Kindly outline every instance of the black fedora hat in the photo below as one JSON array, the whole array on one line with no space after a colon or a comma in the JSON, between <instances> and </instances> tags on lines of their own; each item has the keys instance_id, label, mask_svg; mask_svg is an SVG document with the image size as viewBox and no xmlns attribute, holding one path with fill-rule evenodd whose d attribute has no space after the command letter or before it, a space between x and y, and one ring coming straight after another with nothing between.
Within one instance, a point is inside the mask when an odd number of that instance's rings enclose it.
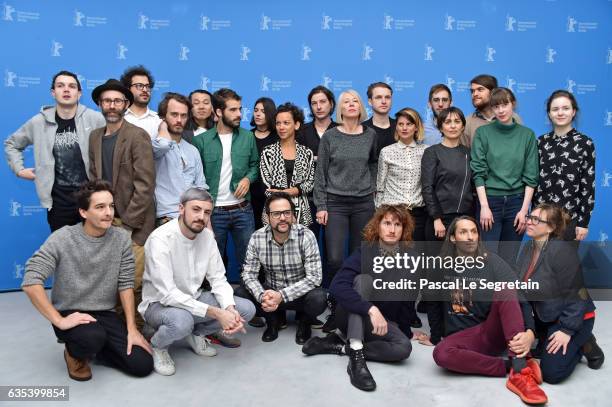
<instances>
[{"instance_id":1,"label":"black fedora hat","mask_svg":"<svg viewBox=\"0 0 612 407\"><path fill-rule=\"evenodd\" d=\"M109 79L103 84L98 86L93 90L92 94L92 98L95 104L99 104L99 100L100 96L104 91L111 90L117 91L122 93L129 102L130 107L133 103L134 99L132 94L130 90L123 85L119 80L115 79Z\"/></svg>"}]
</instances>

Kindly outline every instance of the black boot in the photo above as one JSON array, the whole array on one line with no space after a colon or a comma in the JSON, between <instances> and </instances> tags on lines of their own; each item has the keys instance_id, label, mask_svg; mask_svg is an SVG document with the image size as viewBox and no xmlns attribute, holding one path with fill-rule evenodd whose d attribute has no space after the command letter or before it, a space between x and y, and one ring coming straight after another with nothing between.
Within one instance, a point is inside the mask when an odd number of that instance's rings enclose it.
<instances>
[{"instance_id":1,"label":"black boot","mask_svg":"<svg viewBox=\"0 0 612 407\"><path fill-rule=\"evenodd\" d=\"M376 387L376 383L368 369L365 359L363 349L357 350L353 350L347 344L349 358L349 362L347 367L347 371L352 385L361 390L366 391L373 391Z\"/></svg>"},{"instance_id":2,"label":"black boot","mask_svg":"<svg viewBox=\"0 0 612 407\"><path fill-rule=\"evenodd\" d=\"M326 321L321 330L325 333L331 333L337 328L336 325L335 319L336 307L336 302L332 297L328 297L327 303L330 310L330 314L327 317Z\"/></svg>"},{"instance_id":3,"label":"black boot","mask_svg":"<svg viewBox=\"0 0 612 407\"><path fill-rule=\"evenodd\" d=\"M304 345L310 338L312 333L310 323L311 325L310 318L304 316L298 321L298 325L296 333L295 340L298 345Z\"/></svg>"},{"instance_id":4,"label":"black boot","mask_svg":"<svg viewBox=\"0 0 612 407\"><path fill-rule=\"evenodd\" d=\"M343 355L344 342L336 333L332 333L324 337L312 337L306 342L302 348L302 352L307 355L328 354L332 354Z\"/></svg>"},{"instance_id":5,"label":"black boot","mask_svg":"<svg viewBox=\"0 0 612 407\"><path fill-rule=\"evenodd\" d=\"M588 367L592 369L598 369L602 366L604 362L605 356L602 350L596 342L596 338L592 334L588 341L583 345L582 350L583 354L587 360Z\"/></svg>"},{"instance_id":6,"label":"black boot","mask_svg":"<svg viewBox=\"0 0 612 407\"><path fill-rule=\"evenodd\" d=\"M265 317L267 326L262 336L262 341L267 342L272 342L278 338L278 334L279 328L277 316L273 312Z\"/></svg>"}]
</instances>

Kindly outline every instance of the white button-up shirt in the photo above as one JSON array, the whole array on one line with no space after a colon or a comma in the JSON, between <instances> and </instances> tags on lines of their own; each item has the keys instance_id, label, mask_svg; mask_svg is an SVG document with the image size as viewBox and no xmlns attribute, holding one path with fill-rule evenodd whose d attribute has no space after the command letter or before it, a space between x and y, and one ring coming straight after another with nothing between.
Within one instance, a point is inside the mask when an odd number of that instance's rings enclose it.
<instances>
[{"instance_id":1,"label":"white button-up shirt","mask_svg":"<svg viewBox=\"0 0 612 407\"><path fill-rule=\"evenodd\" d=\"M162 305L184 309L199 317L205 317L208 309L208 305L197 300L202 292L201 287L205 277L210 284L212 293L220 305L224 309L231 305L235 305L233 294L233 289L226 279L224 265L215 240L213 232L206 228L192 240L184 236L179 227L179 219L174 219L153 231L145 243L145 271L143 276L142 293L142 301L137 309L143 317L150 303L158 302Z\"/></svg>"},{"instance_id":2,"label":"white button-up shirt","mask_svg":"<svg viewBox=\"0 0 612 407\"><path fill-rule=\"evenodd\" d=\"M125 120L143 129L148 133L152 140L156 138L158 134L158 130L161 120L156 112L151 110L148 107L145 114L141 116L137 116L128 108L124 116Z\"/></svg>"},{"instance_id":3,"label":"white button-up shirt","mask_svg":"<svg viewBox=\"0 0 612 407\"><path fill-rule=\"evenodd\" d=\"M424 152L427 146L423 144L418 144L413 141L409 146L399 141L382 149L379 158L377 180L376 208L384 204L391 205L403 204L408 205L412 208L424 206L424 201L422 196L421 175L421 160Z\"/></svg>"}]
</instances>

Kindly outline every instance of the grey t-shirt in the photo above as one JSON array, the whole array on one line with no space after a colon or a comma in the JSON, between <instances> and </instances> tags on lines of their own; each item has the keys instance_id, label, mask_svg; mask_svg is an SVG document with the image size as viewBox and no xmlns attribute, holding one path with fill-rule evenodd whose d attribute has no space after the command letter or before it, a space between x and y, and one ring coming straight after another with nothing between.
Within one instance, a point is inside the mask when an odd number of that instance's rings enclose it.
<instances>
[{"instance_id":1,"label":"grey t-shirt","mask_svg":"<svg viewBox=\"0 0 612 407\"><path fill-rule=\"evenodd\" d=\"M107 136L106 135L102 137L102 178L112 184L113 182L113 159L114 151L117 139L117 132Z\"/></svg>"}]
</instances>

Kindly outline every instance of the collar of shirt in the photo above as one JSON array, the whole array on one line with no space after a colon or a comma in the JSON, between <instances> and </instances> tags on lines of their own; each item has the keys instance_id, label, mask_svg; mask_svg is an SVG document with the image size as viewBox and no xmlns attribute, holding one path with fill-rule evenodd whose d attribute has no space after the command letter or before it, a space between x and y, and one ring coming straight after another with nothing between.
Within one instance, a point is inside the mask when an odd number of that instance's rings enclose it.
<instances>
[{"instance_id":1,"label":"collar of shirt","mask_svg":"<svg viewBox=\"0 0 612 407\"><path fill-rule=\"evenodd\" d=\"M158 114L147 107L146 113L139 117L140 116L138 116L128 108L125 114L126 116L129 115L133 116L139 119L144 118L149 116L156 117L157 115Z\"/></svg>"},{"instance_id":2,"label":"collar of shirt","mask_svg":"<svg viewBox=\"0 0 612 407\"><path fill-rule=\"evenodd\" d=\"M490 118L486 118L479 110L475 110L475 111L473 114L474 116L479 118L488 122L492 122L492 121L496 120L494 116Z\"/></svg>"},{"instance_id":3,"label":"collar of shirt","mask_svg":"<svg viewBox=\"0 0 612 407\"><path fill-rule=\"evenodd\" d=\"M397 142L398 148L402 149L413 148L417 146L417 144L414 138L410 144L404 144L403 142L399 141Z\"/></svg>"},{"instance_id":4,"label":"collar of shirt","mask_svg":"<svg viewBox=\"0 0 612 407\"><path fill-rule=\"evenodd\" d=\"M556 134L553 130L552 135L553 139L557 139L562 140L570 136L575 136L573 135L577 134L577 130L574 128L573 128L565 134L564 135L560 135Z\"/></svg>"}]
</instances>

